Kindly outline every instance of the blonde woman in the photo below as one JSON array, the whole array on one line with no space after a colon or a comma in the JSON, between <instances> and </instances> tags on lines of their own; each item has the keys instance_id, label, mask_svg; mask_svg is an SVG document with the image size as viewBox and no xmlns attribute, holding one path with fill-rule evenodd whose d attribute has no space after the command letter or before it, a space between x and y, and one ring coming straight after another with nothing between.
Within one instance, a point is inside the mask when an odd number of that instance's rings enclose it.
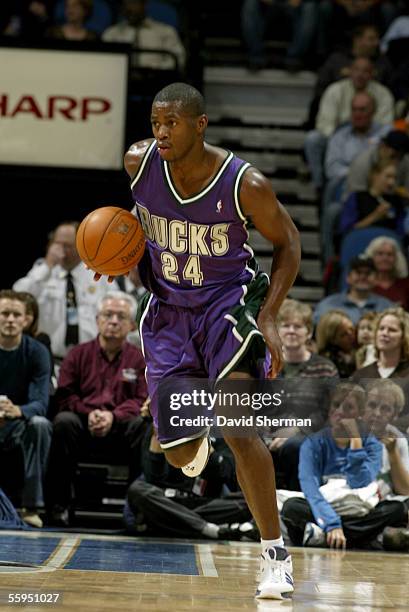
<instances>
[{"instance_id":1,"label":"blonde woman","mask_svg":"<svg viewBox=\"0 0 409 612\"><path fill-rule=\"evenodd\" d=\"M317 348L318 354L331 360L336 366L341 378L349 378L355 370L355 328L351 319L344 311L335 309L327 312L320 319L316 331Z\"/></svg>"},{"instance_id":2,"label":"blonde woman","mask_svg":"<svg viewBox=\"0 0 409 612\"><path fill-rule=\"evenodd\" d=\"M358 369L353 376L353 380L365 386L370 379L389 378L398 378L403 379L400 384L405 394L406 402L401 416L396 424L402 431L408 432L409 426L409 315L402 308L389 308L380 314L375 326L375 349L376 361L368 366Z\"/></svg>"},{"instance_id":3,"label":"blonde woman","mask_svg":"<svg viewBox=\"0 0 409 612\"><path fill-rule=\"evenodd\" d=\"M375 351L376 361L368 366L358 369L353 376L353 380L358 382L363 379L386 378L408 378L409 384L409 315L401 307L395 308L388 308L380 314L375 325Z\"/></svg>"},{"instance_id":4,"label":"blonde woman","mask_svg":"<svg viewBox=\"0 0 409 612\"><path fill-rule=\"evenodd\" d=\"M409 310L409 288L408 267L406 259L397 241L389 237L381 236L371 241L366 250L365 254L373 259L376 271L376 283L373 289L374 292L402 306L405 310Z\"/></svg>"}]
</instances>

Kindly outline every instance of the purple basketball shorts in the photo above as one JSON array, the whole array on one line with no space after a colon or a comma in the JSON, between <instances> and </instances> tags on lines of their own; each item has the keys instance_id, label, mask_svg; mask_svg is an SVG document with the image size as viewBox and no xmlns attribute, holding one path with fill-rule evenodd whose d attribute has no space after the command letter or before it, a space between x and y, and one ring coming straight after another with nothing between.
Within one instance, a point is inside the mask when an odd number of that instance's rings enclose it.
<instances>
[{"instance_id":1,"label":"purple basketball shorts","mask_svg":"<svg viewBox=\"0 0 409 612\"><path fill-rule=\"evenodd\" d=\"M160 301L152 294L145 295L140 306L140 332L142 347L147 365L146 376L151 403L150 409L161 446L165 449L182 444L206 434L206 427L180 426L176 428L170 424L171 406L161 404L159 387L176 380L184 388L189 387L189 379L201 379L215 382L224 378L234 371L258 372L263 376L266 349L263 337L257 326L256 319L270 282L266 274L260 273L244 288L240 285L229 288L215 299L201 308L176 307Z\"/></svg>"}]
</instances>

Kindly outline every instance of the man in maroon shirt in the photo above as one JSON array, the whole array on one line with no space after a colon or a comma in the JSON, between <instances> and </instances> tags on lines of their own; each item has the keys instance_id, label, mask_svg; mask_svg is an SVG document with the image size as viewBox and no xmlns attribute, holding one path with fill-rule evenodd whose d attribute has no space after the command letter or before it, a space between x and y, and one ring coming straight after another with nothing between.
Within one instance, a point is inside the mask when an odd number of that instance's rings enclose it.
<instances>
[{"instance_id":1,"label":"man in maroon shirt","mask_svg":"<svg viewBox=\"0 0 409 612\"><path fill-rule=\"evenodd\" d=\"M51 523L63 526L68 525L72 483L78 459L85 456L96 455L107 461L114 457L128 463L130 468L130 479L134 480L140 473L140 445L146 425L139 411L147 396L147 391L144 374L145 363L140 349L126 341L127 335L133 328L136 315L136 303L133 297L123 292L109 292L102 299L98 307L97 322L99 333L96 339L74 347L62 362L56 395L56 402L59 411L53 422L54 428L48 471L48 503Z\"/></svg>"}]
</instances>

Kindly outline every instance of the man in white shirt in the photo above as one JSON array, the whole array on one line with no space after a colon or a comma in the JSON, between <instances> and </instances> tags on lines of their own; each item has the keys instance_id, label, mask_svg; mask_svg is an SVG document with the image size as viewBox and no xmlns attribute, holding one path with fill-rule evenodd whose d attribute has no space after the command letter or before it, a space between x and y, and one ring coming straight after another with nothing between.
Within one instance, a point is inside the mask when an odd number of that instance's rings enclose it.
<instances>
[{"instance_id":1,"label":"man in white shirt","mask_svg":"<svg viewBox=\"0 0 409 612\"><path fill-rule=\"evenodd\" d=\"M98 300L109 290L118 290L116 282L109 284L103 279L97 283L93 281L93 272L86 269L77 252L75 242L78 223L69 221L59 225L51 234L45 258L37 261L26 276L16 281L13 286L14 290L28 292L36 297L40 308L39 329L50 336L52 352L57 359L62 359L73 345L93 339L97 333L96 317Z\"/></svg>"},{"instance_id":2,"label":"man in white shirt","mask_svg":"<svg viewBox=\"0 0 409 612\"><path fill-rule=\"evenodd\" d=\"M132 66L135 67L167 70L176 68L174 60L168 52L176 57L178 64L177 68L183 72L186 59L186 53L177 31L173 26L165 24L147 17L145 12L146 0L124 0L122 11L125 19L117 24L110 27L102 34L102 41L131 44L134 48L143 51L151 49L162 51L165 53L150 53L146 52L134 54L132 58Z\"/></svg>"}]
</instances>

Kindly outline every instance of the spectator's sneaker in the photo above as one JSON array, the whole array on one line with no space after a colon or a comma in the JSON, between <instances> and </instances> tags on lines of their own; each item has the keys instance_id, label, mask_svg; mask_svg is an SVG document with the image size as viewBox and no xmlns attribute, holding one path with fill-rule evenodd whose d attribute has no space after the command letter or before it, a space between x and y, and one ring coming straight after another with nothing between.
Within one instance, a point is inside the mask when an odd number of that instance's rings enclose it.
<instances>
[{"instance_id":1,"label":"spectator's sneaker","mask_svg":"<svg viewBox=\"0 0 409 612\"><path fill-rule=\"evenodd\" d=\"M303 542L303 546L320 547L326 547L326 536L324 531L316 524L311 522L307 522L304 531Z\"/></svg>"},{"instance_id":2,"label":"spectator's sneaker","mask_svg":"<svg viewBox=\"0 0 409 612\"><path fill-rule=\"evenodd\" d=\"M201 474L207 464L210 454L211 446L209 437L204 437L196 455L192 461L180 469L186 476L194 478Z\"/></svg>"},{"instance_id":3,"label":"spectator's sneaker","mask_svg":"<svg viewBox=\"0 0 409 612\"><path fill-rule=\"evenodd\" d=\"M69 511L68 509L58 505L55 505L52 509L49 519L49 523L54 526L59 527L68 527L70 523Z\"/></svg>"},{"instance_id":4,"label":"spectator's sneaker","mask_svg":"<svg viewBox=\"0 0 409 612\"><path fill-rule=\"evenodd\" d=\"M43 528L43 522L37 512L37 509L33 508L23 508L21 511L21 518L28 524L33 527L39 528Z\"/></svg>"},{"instance_id":5,"label":"spectator's sneaker","mask_svg":"<svg viewBox=\"0 0 409 612\"><path fill-rule=\"evenodd\" d=\"M263 599L277 599L282 600L289 599L294 590L292 574L292 563L291 556L285 548L279 547L273 547L263 551L260 562L260 583L256 592L256 598Z\"/></svg>"},{"instance_id":6,"label":"spectator's sneaker","mask_svg":"<svg viewBox=\"0 0 409 612\"><path fill-rule=\"evenodd\" d=\"M391 551L409 551L409 528L402 528L386 527L383 532L383 549Z\"/></svg>"}]
</instances>

